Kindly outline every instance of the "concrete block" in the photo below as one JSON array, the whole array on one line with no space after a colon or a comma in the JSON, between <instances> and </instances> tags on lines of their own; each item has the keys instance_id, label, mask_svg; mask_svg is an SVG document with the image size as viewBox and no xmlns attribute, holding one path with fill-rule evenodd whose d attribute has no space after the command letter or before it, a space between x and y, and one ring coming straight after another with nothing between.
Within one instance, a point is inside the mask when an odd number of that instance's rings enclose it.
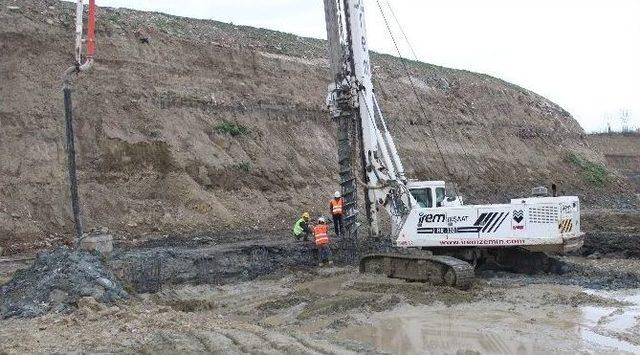
<instances>
[{"instance_id":1,"label":"concrete block","mask_svg":"<svg viewBox=\"0 0 640 355\"><path fill-rule=\"evenodd\" d=\"M111 234L96 233L92 233L82 239L80 243L80 249L85 250L95 250L106 256L110 254L113 250L113 238Z\"/></svg>"}]
</instances>

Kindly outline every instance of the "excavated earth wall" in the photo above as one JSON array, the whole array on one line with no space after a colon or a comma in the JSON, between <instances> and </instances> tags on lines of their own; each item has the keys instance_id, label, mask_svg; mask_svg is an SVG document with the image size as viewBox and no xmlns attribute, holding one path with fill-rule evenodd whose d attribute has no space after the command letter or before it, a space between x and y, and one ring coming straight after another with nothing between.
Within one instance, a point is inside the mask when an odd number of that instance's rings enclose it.
<instances>
[{"instance_id":1,"label":"excavated earth wall","mask_svg":"<svg viewBox=\"0 0 640 355\"><path fill-rule=\"evenodd\" d=\"M636 192L640 197L640 133L630 132L625 133L609 133L589 134L588 139L589 143L597 150L601 152L605 157L609 166L613 167L626 176L634 183Z\"/></svg>"},{"instance_id":2,"label":"excavated earth wall","mask_svg":"<svg viewBox=\"0 0 640 355\"><path fill-rule=\"evenodd\" d=\"M118 249L108 261L109 268L135 292L156 292L164 286L187 283L192 284L222 284L252 280L256 278L285 270L289 272L317 267L318 262L316 249L311 241L295 241L291 238L280 238L270 235L249 237L245 235L223 236L200 235L192 238L165 238L147 241L133 247L124 246ZM358 251L353 243L346 240L334 240L332 244L331 259L337 264L353 263L357 259Z\"/></svg>"},{"instance_id":3,"label":"excavated earth wall","mask_svg":"<svg viewBox=\"0 0 640 355\"><path fill-rule=\"evenodd\" d=\"M316 216L327 212L326 200L337 187L335 128L323 103L328 80L324 41L250 27L120 9L98 9L96 68L80 76L73 87L81 200L87 228L104 225L119 236L210 231L258 230L264 232L288 228L297 214L306 209ZM556 182L563 193L580 195L584 206L626 207L638 203L628 192L628 183L612 169L607 168L606 180L593 180L580 162L605 163L603 156L590 148L578 123L561 107L530 91L486 75L412 62L408 64L420 97L426 104L427 117L423 117L398 57L373 54L376 90L410 177L451 180L435 147L437 139L454 179L467 202L497 202L527 194L533 186ZM48 246L71 234L71 221L65 170L62 92L59 75L72 62L73 10L71 3L50 0L0 1L0 241L7 254Z\"/></svg>"}]
</instances>

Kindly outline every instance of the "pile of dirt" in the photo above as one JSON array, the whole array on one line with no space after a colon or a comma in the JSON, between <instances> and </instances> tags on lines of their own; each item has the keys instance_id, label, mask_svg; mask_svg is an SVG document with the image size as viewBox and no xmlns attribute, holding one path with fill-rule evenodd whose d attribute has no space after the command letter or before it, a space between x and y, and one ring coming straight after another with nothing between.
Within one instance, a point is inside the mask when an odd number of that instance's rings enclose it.
<instances>
[{"instance_id":1,"label":"pile of dirt","mask_svg":"<svg viewBox=\"0 0 640 355\"><path fill-rule=\"evenodd\" d=\"M66 247L60 247L50 251L40 253L35 261L29 268L17 271L11 280L0 288L0 318L21 317L33 317L42 315L49 312L65 313L75 309L81 299L90 297L99 302L109 304L117 300L127 298L128 295L114 275L103 266L100 256L86 251L72 250Z\"/></svg>"},{"instance_id":2,"label":"pile of dirt","mask_svg":"<svg viewBox=\"0 0 640 355\"><path fill-rule=\"evenodd\" d=\"M338 185L336 130L324 104L329 77L325 41L262 29L123 9L98 8L97 49L95 68L75 81L74 96L80 193L86 227L106 226L117 236L239 230L271 231L290 228L299 212L306 210L316 216L327 211L327 201ZM455 181L468 203L499 202L529 194L533 186L557 183L561 193L580 195L583 206L629 204L636 200L614 172L600 166L605 158L590 147L579 124L561 107L526 89L489 76L417 62L406 63L421 101L427 103L424 116L399 58L372 53L376 90L409 178ZM65 164L63 115L60 75L72 62L74 4L55 0L0 0L0 98L0 245L11 255L37 246L44 236L69 235L72 229ZM435 138L442 149L451 177L437 151Z\"/></svg>"}]
</instances>

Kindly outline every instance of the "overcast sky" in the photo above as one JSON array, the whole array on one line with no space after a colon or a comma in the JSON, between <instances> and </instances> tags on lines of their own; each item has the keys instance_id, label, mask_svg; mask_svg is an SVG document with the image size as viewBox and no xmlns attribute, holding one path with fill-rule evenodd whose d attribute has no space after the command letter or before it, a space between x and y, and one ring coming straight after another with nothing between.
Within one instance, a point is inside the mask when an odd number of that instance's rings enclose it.
<instances>
[{"instance_id":1,"label":"overcast sky","mask_svg":"<svg viewBox=\"0 0 640 355\"><path fill-rule=\"evenodd\" d=\"M626 108L632 114L631 126L640 127L640 0L379 0L389 19L393 22L386 4L390 3L420 60L438 65L490 74L534 91L559 104L570 112L587 131L604 130L608 119L614 128L620 128L619 111ZM278 30L316 38L326 38L322 0L96 0L99 6L124 7L157 11L184 16L210 19ZM370 46L373 50L392 54L396 53L375 0L365 0ZM406 57L412 57L405 42L400 40L401 50ZM402 39L400 31L394 27L396 38Z\"/></svg>"}]
</instances>

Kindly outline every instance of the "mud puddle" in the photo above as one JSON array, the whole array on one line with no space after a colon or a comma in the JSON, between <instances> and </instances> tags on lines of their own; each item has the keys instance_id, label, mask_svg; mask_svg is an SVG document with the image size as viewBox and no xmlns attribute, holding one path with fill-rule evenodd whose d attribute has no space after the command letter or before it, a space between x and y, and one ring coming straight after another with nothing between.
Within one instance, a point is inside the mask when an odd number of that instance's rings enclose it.
<instances>
[{"instance_id":1,"label":"mud puddle","mask_svg":"<svg viewBox=\"0 0 640 355\"><path fill-rule=\"evenodd\" d=\"M164 352L311 353L387 352L392 353L556 353L560 352L617 353L640 353L640 290L629 276L638 265L637 261L578 259L574 262L583 269L564 275L541 275L537 276L497 274L490 278L479 277L471 289L465 291L387 278L382 275L360 274L355 267L306 268L277 265L271 274L231 278L234 282L196 282L175 284L168 282L155 292L138 294L108 312L81 309L69 315L56 314L30 319L13 319L0 321L0 352L58 352L81 351ZM212 268L194 268L202 259L198 254L177 250L173 256L168 251L157 276L176 274L170 270L195 269L192 274L167 279L199 281L198 272L209 276ZM215 261L234 268L233 276L263 265L264 253L238 246L226 249L231 257ZM290 249L267 246L267 254L285 257ZM302 254L293 257L294 261L304 259Z\"/></svg>"},{"instance_id":2,"label":"mud puddle","mask_svg":"<svg viewBox=\"0 0 640 355\"><path fill-rule=\"evenodd\" d=\"M580 329L582 338L591 343L600 346L625 352L640 354L640 290L625 290L623 291L586 291L590 294L609 299L615 300L629 305L623 308L594 306L588 306L582 307L582 316L584 322Z\"/></svg>"},{"instance_id":3,"label":"mud puddle","mask_svg":"<svg viewBox=\"0 0 640 355\"><path fill-rule=\"evenodd\" d=\"M611 291L607 292L581 289L573 286L543 285L532 285L508 291L502 300L481 300L477 302L447 306L440 304L421 306L402 305L392 310L359 318L360 324L349 326L339 332L338 337L360 341L385 352L406 354L471 352L508 354L513 353L571 352L584 351L627 353L640 353L640 290Z\"/></svg>"}]
</instances>

